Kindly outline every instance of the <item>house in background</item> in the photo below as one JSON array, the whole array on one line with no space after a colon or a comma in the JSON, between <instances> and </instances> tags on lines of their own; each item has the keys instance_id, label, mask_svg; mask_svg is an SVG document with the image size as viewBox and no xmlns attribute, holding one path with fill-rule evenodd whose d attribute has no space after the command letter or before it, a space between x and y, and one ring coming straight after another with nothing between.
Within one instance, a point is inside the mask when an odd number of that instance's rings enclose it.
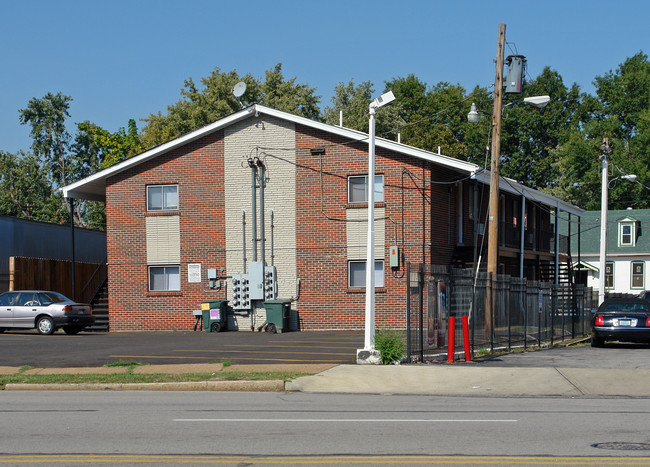
<instances>
[{"instance_id":1,"label":"house in background","mask_svg":"<svg viewBox=\"0 0 650 467\"><path fill-rule=\"evenodd\" d=\"M375 249L376 323L379 328L401 328L405 327L406 263L473 267L484 254L490 173L474 164L380 138L376 141L376 174L371 180L368 173L368 134L311 120L256 104L63 188L64 197L105 201L107 220L108 282L111 330L160 330L191 329L194 323L193 311L205 300L227 298L234 312L228 327L245 331L265 322L264 300L279 299L289 301L302 329L363 329L365 316L365 278L368 184L375 189ZM558 263L570 261L570 256L551 220L581 215L582 210L560 200L501 177L499 272L536 279L557 280L550 275Z\"/></svg>"},{"instance_id":2,"label":"house in background","mask_svg":"<svg viewBox=\"0 0 650 467\"><path fill-rule=\"evenodd\" d=\"M650 289L650 285L646 276L650 265L650 238L648 234L644 235L644 229L650 229L650 209L636 210L629 209L625 210L608 210L607 230L606 265L605 275L606 293L628 293L637 294L643 290ZM576 262L574 266L576 282L584 284L595 289L599 289L600 267L600 211L587 211L582 215L580 241L580 263ZM577 248L575 241L572 245Z\"/></svg>"},{"instance_id":3,"label":"house in background","mask_svg":"<svg viewBox=\"0 0 650 467\"><path fill-rule=\"evenodd\" d=\"M71 228L67 225L55 224L4 216L0 216L0 293L9 290L10 276L10 257L40 258L63 261L71 261L72 253ZM81 263L104 263L106 258L106 233L101 231L75 228L75 260ZM43 288L36 283L32 288Z\"/></svg>"}]
</instances>

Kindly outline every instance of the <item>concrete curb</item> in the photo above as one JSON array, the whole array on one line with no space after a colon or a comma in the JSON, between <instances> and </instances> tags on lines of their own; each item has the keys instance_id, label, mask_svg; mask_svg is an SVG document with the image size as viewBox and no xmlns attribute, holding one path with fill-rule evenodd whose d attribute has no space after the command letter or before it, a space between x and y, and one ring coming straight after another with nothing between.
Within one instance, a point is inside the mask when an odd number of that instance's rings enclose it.
<instances>
[{"instance_id":1,"label":"concrete curb","mask_svg":"<svg viewBox=\"0 0 650 467\"><path fill-rule=\"evenodd\" d=\"M283 392L285 389L285 382L281 380L262 380L260 381L212 381L190 382L144 383L98 383L60 384L56 383L50 384L32 384L12 383L5 385L5 390L20 390L24 391L47 390L69 391L84 390L116 390L169 391L234 391L257 392Z\"/></svg>"}]
</instances>

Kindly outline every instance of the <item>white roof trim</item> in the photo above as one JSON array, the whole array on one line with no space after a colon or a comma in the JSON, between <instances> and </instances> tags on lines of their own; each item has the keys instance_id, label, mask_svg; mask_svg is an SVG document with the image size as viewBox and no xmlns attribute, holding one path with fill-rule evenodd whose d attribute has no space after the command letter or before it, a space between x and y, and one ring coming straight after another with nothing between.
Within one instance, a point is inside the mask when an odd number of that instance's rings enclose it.
<instances>
[{"instance_id":1,"label":"white roof trim","mask_svg":"<svg viewBox=\"0 0 650 467\"><path fill-rule=\"evenodd\" d=\"M255 115L263 114L361 142L367 142L368 134L359 131L315 121L310 119L274 109L258 104L249 107L192 132L165 143L76 182L61 188L65 197L97 200L101 201L105 200L105 182L107 178L213 132ZM375 146L409 156L421 159L462 172L484 184L489 185L490 174L478 165L381 138L376 138ZM580 216L584 210L544 193L525 187L510 179L500 177L500 190L519 195L565 211Z\"/></svg>"}]
</instances>

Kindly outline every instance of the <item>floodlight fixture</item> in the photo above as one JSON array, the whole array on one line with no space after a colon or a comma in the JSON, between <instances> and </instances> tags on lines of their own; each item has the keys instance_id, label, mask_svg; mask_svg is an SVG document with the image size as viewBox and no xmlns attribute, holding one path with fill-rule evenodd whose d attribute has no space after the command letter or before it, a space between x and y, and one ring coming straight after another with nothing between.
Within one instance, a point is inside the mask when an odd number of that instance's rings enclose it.
<instances>
[{"instance_id":1,"label":"floodlight fixture","mask_svg":"<svg viewBox=\"0 0 650 467\"><path fill-rule=\"evenodd\" d=\"M536 96L528 97L523 99L524 103L531 105L532 105L538 108L542 108L546 106L550 101L550 96L546 95L542 95L544 96Z\"/></svg>"},{"instance_id":2,"label":"floodlight fixture","mask_svg":"<svg viewBox=\"0 0 650 467\"><path fill-rule=\"evenodd\" d=\"M370 109L374 109L382 107L389 104L395 100L395 97L392 91L390 91L374 99L370 104Z\"/></svg>"}]
</instances>

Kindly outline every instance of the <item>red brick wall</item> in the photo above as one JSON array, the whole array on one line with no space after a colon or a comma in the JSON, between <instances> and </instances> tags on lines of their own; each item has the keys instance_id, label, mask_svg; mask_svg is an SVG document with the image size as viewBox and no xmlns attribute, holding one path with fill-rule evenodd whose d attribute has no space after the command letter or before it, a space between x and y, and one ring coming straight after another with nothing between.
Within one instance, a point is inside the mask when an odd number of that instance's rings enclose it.
<instances>
[{"instance_id":1,"label":"red brick wall","mask_svg":"<svg viewBox=\"0 0 650 467\"><path fill-rule=\"evenodd\" d=\"M223 132L218 132L109 178L107 185L107 233L110 330L162 330L191 329L194 323L192 311L199 308L199 303L207 298L223 298L223 291L206 290L207 268L225 268L225 257L223 171ZM146 203L146 184L178 183L181 248L181 292L149 292L145 233ZM203 282L199 283L187 283L187 263L201 263Z\"/></svg>"},{"instance_id":2,"label":"red brick wall","mask_svg":"<svg viewBox=\"0 0 650 467\"><path fill-rule=\"evenodd\" d=\"M297 158L296 195L297 212L296 216L298 276L301 280L300 318L304 329L362 329L365 321L365 290L347 288L346 223L346 209L358 209L347 206L347 176L368 174L367 143L350 144L335 136L298 125L296 130ZM401 264L398 271L390 271L388 254L390 245L398 245L406 261L445 264L449 263L457 237L456 204L454 192L446 185L430 183L458 179L459 175L430 164L377 148L376 155L376 173L384 175L385 203L376 203L386 208L385 235L385 288L376 290L376 324L378 328L404 328L406 292L405 264ZM323 162L323 207L321 211L320 169L321 159L319 155L311 155L309 148L324 147ZM431 243L432 233L435 241Z\"/></svg>"},{"instance_id":3,"label":"red brick wall","mask_svg":"<svg viewBox=\"0 0 650 467\"><path fill-rule=\"evenodd\" d=\"M109 178L107 185L107 230L109 277L110 330L161 330L192 329L194 322L192 312L205 298L223 298L223 291L206 290L206 268L225 268L225 210L223 186L223 133L221 131ZM360 208L347 206L347 176L367 174L367 142L352 144L334 135L297 125L296 206L297 277L301 278L301 296L294 306L298 310L302 329L363 329L365 317L365 289L351 289L347 287L346 210ZM385 207L385 287L376 292L376 323L378 328L399 328L404 326L406 291L405 262L395 271L390 271L388 247L398 244L405 261L448 264L458 239L456 189L453 185L437 183L462 178L458 173L431 164L377 148L375 173L384 174L385 202L377 205ZM146 208L146 184L178 183L181 248L181 292L149 292L145 232ZM191 284L187 282L187 263L202 263L203 282ZM311 154L310 148L325 147L322 163L323 198L321 203L321 156ZM471 231L466 220L465 237L471 239Z\"/></svg>"}]
</instances>

